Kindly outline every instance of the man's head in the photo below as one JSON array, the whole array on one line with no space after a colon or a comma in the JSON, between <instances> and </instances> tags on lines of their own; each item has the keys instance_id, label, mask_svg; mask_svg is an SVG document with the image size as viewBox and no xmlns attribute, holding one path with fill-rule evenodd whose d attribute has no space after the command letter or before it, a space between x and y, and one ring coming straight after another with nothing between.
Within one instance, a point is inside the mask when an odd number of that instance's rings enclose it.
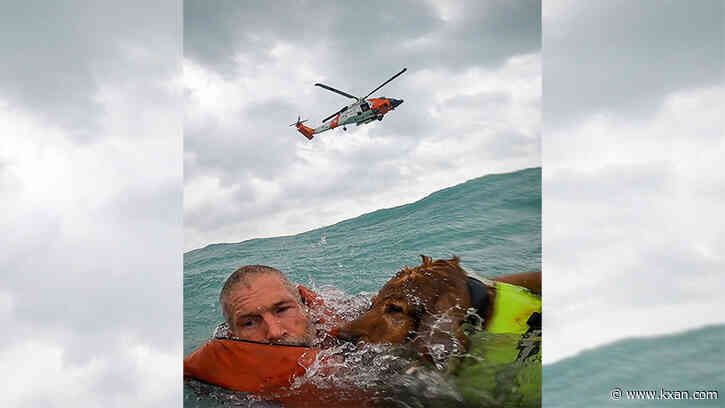
<instances>
[{"instance_id":1,"label":"man's head","mask_svg":"<svg viewBox=\"0 0 725 408\"><path fill-rule=\"evenodd\" d=\"M238 269L226 281L219 298L225 320L234 336L244 340L297 345L311 345L314 331L309 317L306 312L300 295L297 289L282 272L270 267L259 265L249 265Z\"/></svg>"}]
</instances>

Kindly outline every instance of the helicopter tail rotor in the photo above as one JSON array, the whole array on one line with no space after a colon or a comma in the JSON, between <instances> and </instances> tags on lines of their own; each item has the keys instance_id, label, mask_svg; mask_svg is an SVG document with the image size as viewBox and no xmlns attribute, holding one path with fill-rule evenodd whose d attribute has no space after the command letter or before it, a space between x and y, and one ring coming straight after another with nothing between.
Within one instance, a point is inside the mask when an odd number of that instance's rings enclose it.
<instances>
[{"instance_id":1,"label":"helicopter tail rotor","mask_svg":"<svg viewBox=\"0 0 725 408\"><path fill-rule=\"evenodd\" d=\"M303 123L308 121L306 120L300 120L301 118L298 114L298 118L296 122L289 125L290 127L293 126L298 126Z\"/></svg>"},{"instance_id":2,"label":"helicopter tail rotor","mask_svg":"<svg viewBox=\"0 0 725 408\"><path fill-rule=\"evenodd\" d=\"M295 126L299 132L303 134L306 138L310 140L312 139L315 132L313 128L311 128L304 125L302 124L308 120L301 120L301 116L298 116L298 118L296 122L289 125L290 126Z\"/></svg>"}]
</instances>

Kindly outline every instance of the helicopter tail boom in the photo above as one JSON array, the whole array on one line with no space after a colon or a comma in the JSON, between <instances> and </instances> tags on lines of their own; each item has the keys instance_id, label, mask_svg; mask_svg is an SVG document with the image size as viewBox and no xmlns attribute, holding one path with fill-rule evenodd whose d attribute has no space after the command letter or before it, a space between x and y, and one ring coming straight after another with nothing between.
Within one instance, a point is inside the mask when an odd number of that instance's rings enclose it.
<instances>
[{"instance_id":1,"label":"helicopter tail boom","mask_svg":"<svg viewBox=\"0 0 725 408\"><path fill-rule=\"evenodd\" d=\"M311 128L304 125L302 124L308 120L301 120L300 116L298 116L298 118L296 122L289 125L290 126L295 126L298 130L301 133L310 140L312 139L315 132L315 130Z\"/></svg>"},{"instance_id":2,"label":"helicopter tail boom","mask_svg":"<svg viewBox=\"0 0 725 408\"><path fill-rule=\"evenodd\" d=\"M298 131L304 135L307 139L311 140L314 136L314 129L308 127L300 123L297 127Z\"/></svg>"}]
</instances>

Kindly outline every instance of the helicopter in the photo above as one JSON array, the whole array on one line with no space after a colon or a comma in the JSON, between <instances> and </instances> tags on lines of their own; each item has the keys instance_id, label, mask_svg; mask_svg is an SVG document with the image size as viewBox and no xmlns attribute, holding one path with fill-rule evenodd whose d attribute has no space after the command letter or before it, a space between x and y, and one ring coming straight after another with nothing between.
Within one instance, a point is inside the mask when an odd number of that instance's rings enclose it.
<instances>
[{"instance_id":1,"label":"helicopter","mask_svg":"<svg viewBox=\"0 0 725 408\"><path fill-rule=\"evenodd\" d=\"M302 124L308 120L302 120L299 116L296 122L288 126L296 126L297 130L310 140L313 138L313 135L341 126L343 130L347 130L346 125L355 124L358 126L369 123L375 120L381 121L386 113L394 109L404 102L402 99L397 99L382 97L367 99L372 94L405 72L408 68L403 69L365 96L361 98L320 83L314 85L355 100L355 102L344 107L326 118L322 120L322 125L316 128L311 128Z\"/></svg>"}]
</instances>

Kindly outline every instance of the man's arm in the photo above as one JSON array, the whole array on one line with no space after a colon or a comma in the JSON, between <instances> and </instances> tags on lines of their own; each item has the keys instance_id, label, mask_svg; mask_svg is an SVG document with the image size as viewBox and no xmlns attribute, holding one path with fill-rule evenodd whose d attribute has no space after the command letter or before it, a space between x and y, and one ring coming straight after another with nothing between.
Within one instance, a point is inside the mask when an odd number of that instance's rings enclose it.
<instances>
[{"instance_id":1,"label":"man's arm","mask_svg":"<svg viewBox=\"0 0 725 408\"><path fill-rule=\"evenodd\" d=\"M541 270L536 272L529 272L510 275L501 276L493 279L494 281L498 281L524 287L539 295L541 294Z\"/></svg>"}]
</instances>

